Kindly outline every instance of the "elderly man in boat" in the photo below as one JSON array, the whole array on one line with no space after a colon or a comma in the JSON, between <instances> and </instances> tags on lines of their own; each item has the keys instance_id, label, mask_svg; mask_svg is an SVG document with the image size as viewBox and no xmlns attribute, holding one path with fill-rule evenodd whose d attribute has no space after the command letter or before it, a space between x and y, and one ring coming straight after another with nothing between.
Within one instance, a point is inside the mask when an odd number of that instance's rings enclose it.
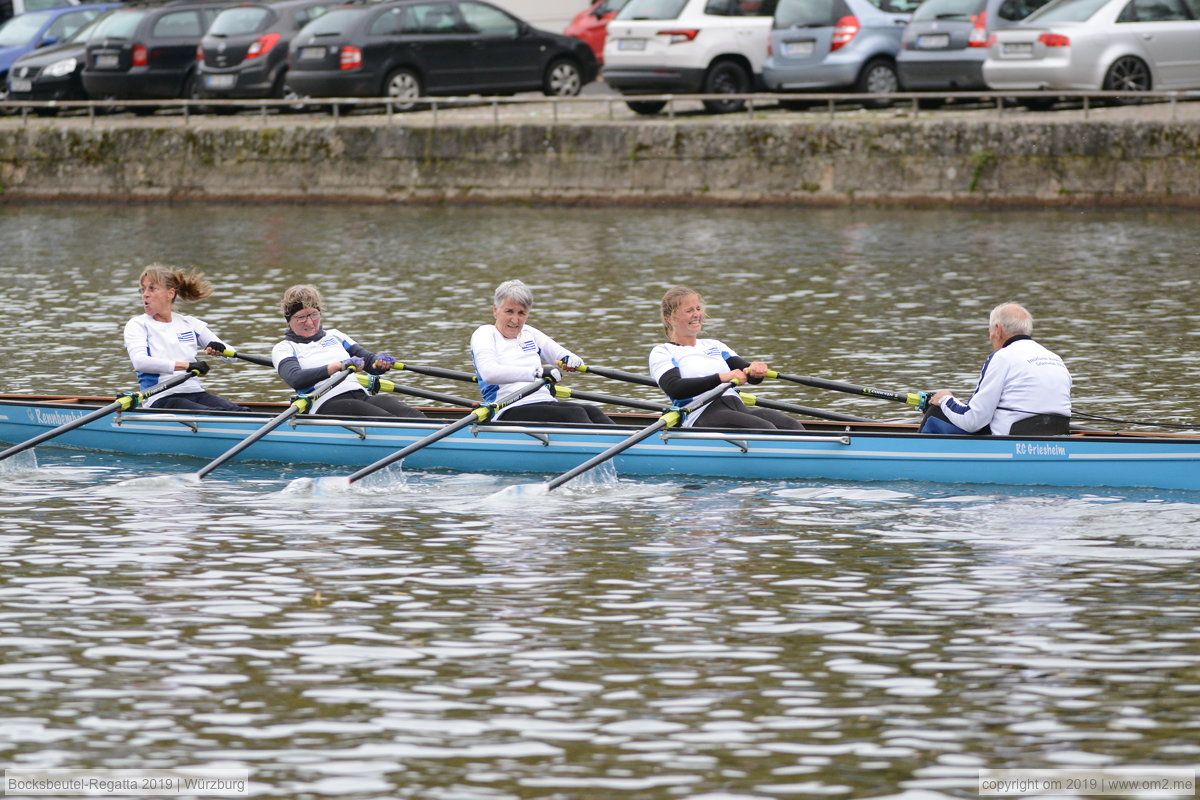
<instances>
[{"instance_id":1,"label":"elderly man in boat","mask_svg":"<svg viewBox=\"0 0 1200 800\"><path fill-rule=\"evenodd\" d=\"M1009 435L1031 436L1068 434L1071 411L1071 375L1061 358L1032 339L1033 321L1030 313L1018 303L1004 303L994 308L989 317L988 333L993 352L984 363L977 388L968 401L959 400L948 390L938 390L929 400L929 410L920 430L931 433Z\"/></svg>"}]
</instances>

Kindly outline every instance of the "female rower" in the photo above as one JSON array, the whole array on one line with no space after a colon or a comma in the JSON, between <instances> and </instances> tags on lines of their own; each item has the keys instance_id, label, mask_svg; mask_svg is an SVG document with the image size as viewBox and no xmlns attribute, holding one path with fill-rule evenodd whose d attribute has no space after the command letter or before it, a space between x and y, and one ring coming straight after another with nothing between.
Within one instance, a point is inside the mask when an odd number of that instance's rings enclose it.
<instances>
[{"instance_id":1,"label":"female rower","mask_svg":"<svg viewBox=\"0 0 1200 800\"><path fill-rule=\"evenodd\" d=\"M310 285L295 285L286 290L282 297L281 305L289 330L284 339L273 347L271 355L273 363L283 380L299 392L307 392L321 381L352 365L358 370L380 375L394 367L395 359L387 354L372 354L347 335L335 329L325 330L322 325L322 298L318 290ZM354 377L348 377L316 400L312 411L336 416L387 416L416 418L426 416L392 395L369 395Z\"/></svg>"},{"instance_id":2,"label":"female rower","mask_svg":"<svg viewBox=\"0 0 1200 800\"><path fill-rule=\"evenodd\" d=\"M494 292L492 312L496 323L479 326L470 339L471 354L481 392L486 403L502 398L529 382L550 374L551 367L543 367L543 362L558 363L566 371L576 371L584 361L535 327L525 324L534 300L531 291L521 280L509 280L500 284ZM615 424L600 409L592 405L561 402L555 399L545 386L538 391L517 401L496 415L510 421L535 421L556 423Z\"/></svg>"},{"instance_id":3,"label":"female rower","mask_svg":"<svg viewBox=\"0 0 1200 800\"><path fill-rule=\"evenodd\" d=\"M689 287L678 286L669 290L662 299L661 310L664 330L669 341L654 347L648 360L652 377L676 405L684 405L692 398L736 378L741 384L761 382L769 367L764 362L748 362L719 340L699 338L705 317L705 308L701 296ZM803 424L778 411L746 406L732 387L717 399L703 406L687 416L683 425L732 428L772 428L803 429Z\"/></svg>"},{"instance_id":4,"label":"female rower","mask_svg":"<svg viewBox=\"0 0 1200 800\"><path fill-rule=\"evenodd\" d=\"M195 369L201 374L208 373L208 363L197 360L198 348L204 346L206 355L219 356L227 349L201 319L173 311L174 300L192 301L209 297L214 290L200 273L153 264L144 269L139 279L140 293L144 313L129 320L124 329L124 343L143 391L181 371ZM204 390L199 380L195 377L145 400L143 406L163 409L245 411L249 409Z\"/></svg>"}]
</instances>

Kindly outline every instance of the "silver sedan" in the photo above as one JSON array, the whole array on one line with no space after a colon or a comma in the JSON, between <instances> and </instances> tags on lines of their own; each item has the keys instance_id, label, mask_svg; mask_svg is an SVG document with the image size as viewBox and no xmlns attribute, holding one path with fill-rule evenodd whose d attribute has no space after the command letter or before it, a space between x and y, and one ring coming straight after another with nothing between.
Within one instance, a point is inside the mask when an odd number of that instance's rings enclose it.
<instances>
[{"instance_id":1,"label":"silver sedan","mask_svg":"<svg viewBox=\"0 0 1200 800\"><path fill-rule=\"evenodd\" d=\"M996 31L983 66L984 81L994 90L1107 90L1136 91L1200 88L1200 21L1188 6L1200 7L1194 0L1054 0L1014 27Z\"/></svg>"}]
</instances>

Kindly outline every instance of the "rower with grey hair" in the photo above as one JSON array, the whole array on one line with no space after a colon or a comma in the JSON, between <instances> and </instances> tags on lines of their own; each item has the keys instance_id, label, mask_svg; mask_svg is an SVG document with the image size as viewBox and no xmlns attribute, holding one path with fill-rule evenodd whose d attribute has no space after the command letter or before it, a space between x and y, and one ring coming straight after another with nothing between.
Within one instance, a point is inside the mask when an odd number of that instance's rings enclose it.
<instances>
[{"instance_id":1,"label":"rower with grey hair","mask_svg":"<svg viewBox=\"0 0 1200 800\"><path fill-rule=\"evenodd\" d=\"M495 323L480 326L471 336L470 348L479 387L485 402L494 402L538 378L546 377L559 378L558 368L574 372L585 363L581 358L533 326L526 324L533 304L533 295L528 286L520 280L509 280L500 284L494 292L492 313ZM556 423L614 424L612 420L598 408L587 404L557 401L546 386L539 391L515 402L500 411L497 416L509 421L532 421Z\"/></svg>"},{"instance_id":2,"label":"rower with grey hair","mask_svg":"<svg viewBox=\"0 0 1200 800\"><path fill-rule=\"evenodd\" d=\"M936 391L930 398L928 412L920 430L929 433L1013 435L1062 435L1069 432L1072 378L1062 359L1032 338L1033 319L1029 311L1017 303L1005 303L995 307L989 316L988 335L993 351L984 364L977 388L968 401L962 401L947 390Z\"/></svg>"}]
</instances>

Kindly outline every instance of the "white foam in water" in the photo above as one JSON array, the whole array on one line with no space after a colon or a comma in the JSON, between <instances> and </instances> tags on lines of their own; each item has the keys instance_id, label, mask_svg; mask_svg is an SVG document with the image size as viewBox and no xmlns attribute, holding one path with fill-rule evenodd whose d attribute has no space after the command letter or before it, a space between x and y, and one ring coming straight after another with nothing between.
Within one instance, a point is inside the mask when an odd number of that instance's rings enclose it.
<instances>
[{"instance_id":1,"label":"white foam in water","mask_svg":"<svg viewBox=\"0 0 1200 800\"><path fill-rule=\"evenodd\" d=\"M154 475L122 480L110 485L98 488L95 492L102 496L118 497L185 489L192 489L202 483L197 472L170 475Z\"/></svg>"},{"instance_id":2,"label":"white foam in water","mask_svg":"<svg viewBox=\"0 0 1200 800\"><path fill-rule=\"evenodd\" d=\"M13 474L37 470L38 466L35 450L33 448L23 451L0 462L0 475Z\"/></svg>"}]
</instances>

